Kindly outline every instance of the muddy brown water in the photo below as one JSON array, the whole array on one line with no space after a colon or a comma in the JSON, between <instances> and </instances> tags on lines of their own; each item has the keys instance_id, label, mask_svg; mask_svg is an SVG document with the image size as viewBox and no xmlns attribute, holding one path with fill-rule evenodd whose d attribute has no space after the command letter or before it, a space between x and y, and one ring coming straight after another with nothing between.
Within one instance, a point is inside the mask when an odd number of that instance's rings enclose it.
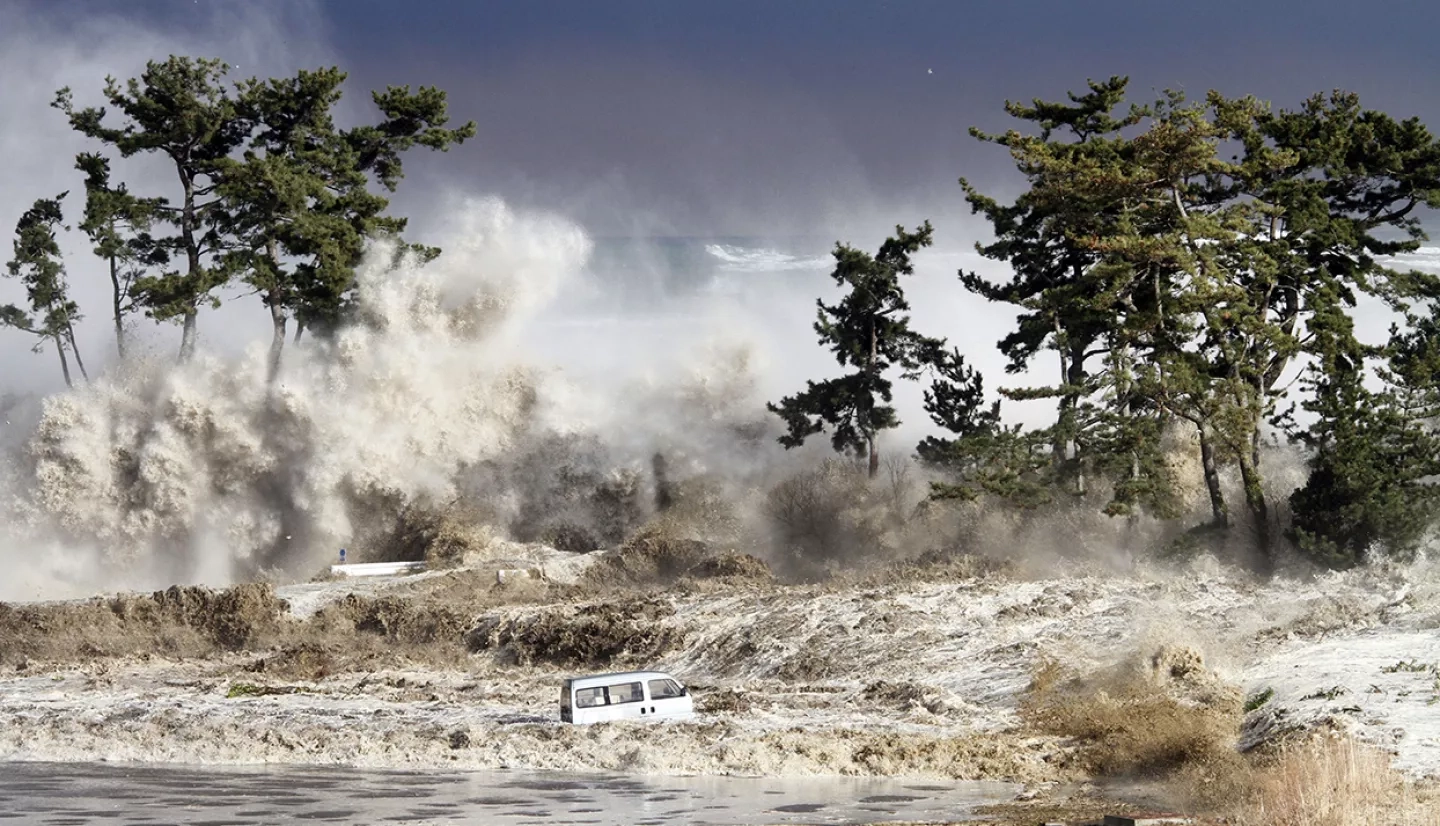
<instances>
[{"instance_id":1,"label":"muddy brown water","mask_svg":"<svg viewBox=\"0 0 1440 826\"><path fill-rule=\"evenodd\" d=\"M977 806L1012 799L1018 785L986 781L942 781L859 778L771 778L580 775L512 771L470 772L407 772L304 767L181 767L162 765L57 763L0 763L0 823L45 826L267 826L280 823L353 824L588 824L592 826L657 826L667 824L742 826L749 824L860 824L891 821L966 820Z\"/></svg>"}]
</instances>

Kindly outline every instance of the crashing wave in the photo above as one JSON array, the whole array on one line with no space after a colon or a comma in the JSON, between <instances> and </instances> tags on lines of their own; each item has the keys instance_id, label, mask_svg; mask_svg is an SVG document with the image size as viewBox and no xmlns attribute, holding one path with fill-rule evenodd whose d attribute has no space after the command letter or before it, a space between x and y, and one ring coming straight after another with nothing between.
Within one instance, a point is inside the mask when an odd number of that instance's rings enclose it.
<instances>
[{"instance_id":1,"label":"crashing wave","mask_svg":"<svg viewBox=\"0 0 1440 826\"><path fill-rule=\"evenodd\" d=\"M709 254L720 261L719 269L729 272L746 272L755 273L806 270L826 270L834 264L829 256L796 256L772 249L754 248L723 244L707 244L705 248Z\"/></svg>"},{"instance_id":2,"label":"crashing wave","mask_svg":"<svg viewBox=\"0 0 1440 826\"><path fill-rule=\"evenodd\" d=\"M452 497L462 469L499 458L524 438L547 377L523 361L508 332L543 306L584 263L592 245L581 228L553 215L516 213L496 199L469 200L458 210L440 259L425 266L409 260L390 267L393 250L378 242L357 271L358 321L327 341L289 348L277 384L266 386L262 345L236 360L208 354L182 367L158 363L132 365L76 391L49 397L22 455L11 457L2 562L25 572L0 587L0 598L31 595L58 580L110 587L172 581L228 581L243 570L304 569L364 531L366 519L406 501Z\"/></svg>"}]
</instances>

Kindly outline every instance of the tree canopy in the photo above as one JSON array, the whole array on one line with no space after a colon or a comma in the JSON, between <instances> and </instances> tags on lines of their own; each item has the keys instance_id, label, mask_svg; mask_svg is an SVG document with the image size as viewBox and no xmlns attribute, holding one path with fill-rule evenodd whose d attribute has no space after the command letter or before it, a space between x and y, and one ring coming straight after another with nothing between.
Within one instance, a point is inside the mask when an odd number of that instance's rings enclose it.
<instances>
[{"instance_id":1,"label":"tree canopy","mask_svg":"<svg viewBox=\"0 0 1440 826\"><path fill-rule=\"evenodd\" d=\"M932 243L933 230L928 221L912 233L899 225L874 256L839 242L833 253L836 265L831 275L837 285L848 290L836 304L828 305L820 298L814 329L821 343L827 345L841 366L854 369L843 377L808 382L805 390L766 406L784 420L788 432L779 439L786 448L799 447L811 436L830 428L833 449L867 459L871 478L879 471L878 434L901 423L892 404L894 383L885 374L895 366L909 376L934 360L943 343L911 331L901 277L913 275L912 254Z\"/></svg>"},{"instance_id":2,"label":"tree canopy","mask_svg":"<svg viewBox=\"0 0 1440 826\"><path fill-rule=\"evenodd\" d=\"M1252 98L1233 100L1211 92L1202 103L1189 103L1177 92L1117 115L1128 81L1116 76L1063 103L1007 104L1008 112L1037 131L975 136L1007 147L1030 188L1012 203L1002 204L961 180L973 209L989 219L997 240L977 246L982 256L1010 263L1015 275L1000 285L962 271L963 285L989 300L1013 305L1019 312L1016 328L997 344L1018 373L1045 349L1057 354L1058 383L1001 391L1012 398L1057 398L1056 422L1030 439L1050 443L1054 480L1084 493L1087 475L1102 477L1114 492L1108 510L1121 514L1138 504L1160 515L1175 515L1161 439L1169 429L1190 428L1199 444L1214 525L1227 529L1232 519L1220 477L1225 466L1238 469L1248 526L1268 561L1278 526L1267 491L1262 437L1282 416L1278 405L1299 370L1312 375L1310 408L1330 429L1310 440L1338 457L1344 429L1334 427L1338 415L1353 425L1364 394L1361 379L1370 352L1356 337L1350 315L1362 294L1402 311L1440 289L1434 276L1388 269L1382 259L1417 248L1424 235L1413 212L1440 199L1440 147L1423 125L1361 108L1357 96L1341 92L1309 98L1300 109L1276 111ZM1417 440L1425 428L1389 419L1370 422L1400 442Z\"/></svg>"},{"instance_id":3,"label":"tree canopy","mask_svg":"<svg viewBox=\"0 0 1440 826\"><path fill-rule=\"evenodd\" d=\"M82 226L111 270L117 343L123 354L123 317L138 308L156 320L182 321L181 361L194 353L199 309L219 303L214 291L238 278L260 294L275 326L270 375L277 370L288 319L331 328L341 321L365 244L371 238L404 232L406 219L385 214L390 201L369 189L373 183L392 193L403 176L403 153L416 146L443 151L474 136L474 121L450 129L446 94L437 88L389 87L372 95L379 122L340 130L333 116L346 75L337 68L302 70L292 77L227 82L228 65L220 60L172 56L164 61L151 61L141 75L122 84L107 76L103 97L121 120L112 124L105 107L76 108L71 88L58 91L53 106L65 113L72 127L124 158L152 152L168 159L176 175L177 191L173 196L136 196L123 184L111 186L110 159L99 153L82 153L76 164L87 175L87 219ZM440 251L407 243L403 248L430 260Z\"/></svg>"}]
</instances>

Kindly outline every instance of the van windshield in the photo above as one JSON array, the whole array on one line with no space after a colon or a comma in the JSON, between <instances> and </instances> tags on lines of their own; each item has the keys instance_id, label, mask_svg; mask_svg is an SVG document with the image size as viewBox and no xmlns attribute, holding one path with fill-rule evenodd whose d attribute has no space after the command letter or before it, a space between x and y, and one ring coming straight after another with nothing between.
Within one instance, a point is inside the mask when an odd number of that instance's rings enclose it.
<instances>
[{"instance_id":1,"label":"van windshield","mask_svg":"<svg viewBox=\"0 0 1440 826\"><path fill-rule=\"evenodd\" d=\"M651 699L664 699L682 696L681 688L677 682L671 679L655 679L648 682L648 686L650 693Z\"/></svg>"}]
</instances>

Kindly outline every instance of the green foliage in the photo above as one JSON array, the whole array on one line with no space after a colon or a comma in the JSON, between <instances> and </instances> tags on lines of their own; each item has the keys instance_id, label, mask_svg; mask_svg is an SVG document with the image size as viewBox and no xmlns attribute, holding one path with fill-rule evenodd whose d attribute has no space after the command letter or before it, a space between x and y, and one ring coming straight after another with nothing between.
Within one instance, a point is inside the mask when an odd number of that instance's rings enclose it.
<instances>
[{"instance_id":1,"label":"green foliage","mask_svg":"<svg viewBox=\"0 0 1440 826\"><path fill-rule=\"evenodd\" d=\"M231 685L228 689L225 696L229 699L252 697L281 696L298 693L302 689L292 686L272 686L238 682Z\"/></svg>"},{"instance_id":2,"label":"green foliage","mask_svg":"<svg viewBox=\"0 0 1440 826\"><path fill-rule=\"evenodd\" d=\"M1412 211L1440 201L1440 148L1421 124L1362 109L1348 92L1309 99L1300 110L1275 112L1252 98L1231 101L1211 92L1204 104L1188 104L1178 92L1117 117L1127 81L1114 77L1063 103L1006 104L1009 113L1038 127L1039 134L974 135L1006 147L1031 185L1013 204L1002 204L964 184L972 208L990 219L997 240L978 247L982 255L1011 264L1013 279L1001 285L961 272L966 288L1019 310L1016 329L998 343L1013 372L1027 369L1042 350L1058 354L1060 382L1052 386L1001 390L1008 398L1057 398L1056 424L1029 435L1031 444L1048 438L1055 467L1048 482L1085 490L1087 474L1099 474L1113 485L1107 513L1131 513L1137 506L1166 517L1179 513L1160 440L1179 421L1194 429L1200 441L1215 524L1230 524L1219 475L1223 464L1238 466L1250 519L1267 551L1271 522L1259 447L1264 423L1275 418L1283 375L1306 353L1330 366L1312 390L1334 393L1316 405L1328 409L1325 474L1312 480L1318 492L1347 475L1362 484L1358 466L1387 461L1378 445L1414 450L1421 431L1397 419L1370 421L1356 445L1340 450L1338 419L1385 410L1388 396L1361 397L1359 384L1332 374L1343 363L1326 355L1347 352L1359 370L1367 357L1348 320L1359 294L1371 294L1404 311L1413 301L1440 294L1435 277L1383 268L1378 259L1415 248L1423 235ZM1374 502L1363 506L1397 539L1399 505ZM1311 540L1354 545L1338 524L1315 524ZM1382 239L1378 233L1397 230L1403 237Z\"/></svg>"},{"instance_id":3,"label":"green foliage","mask_svg":"<svg viewBox=\"0 0 1440 826\"><path fill-rule=\"evenodd\" d=\"M445 94L427 87L412 95L406 87L375 95L384 120L378 125L338 131L332 117L346 74L334 67L315 71L301 71L293 78L247 81L239 85L239 97L257 128L241 159L223 162L220 191L230 206L231 229L239 241L229 258L263 297L277 323L277 343L281 341L284 321L288 313L313 326L331 327L341 318L367 238L399 235L407 220L384 215L389 200L368 190L371 175L392 192L403 174L401 154L416 144L443 151L475 134L473 121L457 129L442 128L448 120ZM401 248L429 261L439 254L438 249L402 244Z\"/></svg>"},{"instance_id":4,"label":"green foliage","mask_svg":"<svg viewBox=\"0 0 1440 826\"><path fill-rule=\"evenodd\" d=\"M112 287L112 313L119 356L125 357L124 318L136 310L135 282L148 270L165 266L169 261L169 250L151 232L168 203L162 198L141 198L131 195L124 183L112 186L110 182L111 170L109 160L96 153L83 153L77 156L76 168L85 174L86 205L83 220L79 226L94 244L93 252L107 263Z\"/></svg>"},{"instance_id":5,"label":"green foliage","mask_svg":"<svg viewBox=\"0 0 1440 826\"><path fill-rule=\"evenodd\" d=\"M75 108L69 88L59 90L53 105L65 113L74 129L115 149L123 157L152 152L168 157L176 170L180 193L176 199L134 197L122 186L110 187L108 161L96 154L81 155L77 165L87 173L90 198L85 229L111 267L117 332L122 350L121 317L137 307L156 320L183 318L182 361L193 352L196 314L201 306L218 304L214 291L238 275L263 296L277 327L276 361L287 317L327 328L339 323L354 285L354 270L370 237L399 235L406 219L384 215L389 200L368 190L372 179L392 193L403 176L402 154L416 145L443 151L475 135L475 123L449 129L445 92L432 87L391 87L372 96L381 116L378 123L340 131L332 119L346 75L336 68L298 72L294 77L226 83L227 66L221 60L171 56L123 85L107 77L104 98L123 120L118 126L106 122L107 108ZM440 253L437 249L402 243L401 249L428 261ZM172 235L155 236L152 227L160 221L174 228Z\"/></svg>"},{"instance_id":6,"label":"green foliage","mask_svg":"<svg viewBox=\"0 0 1440 826\"><path fill-rule=\"evenodd\" d=\"M1262 691L1247 698L1243 707L1244 713L1248 714L1262 707L1272 699L1275 693L1273 688L1268 687Z\"/></svg>"},{"instance_id":7,"label":"green foliage","mask_svg":"<svg viewBox=\"0 0 1440 826\"><path fill-rule=\"evenodd\" d=\"M64 220L60 202L69 193L62 193L53 199L38 199L18 220L12 245L13 256L6 266L8 275L21 281L25 287L30 310L13 305L0 306L0 323L35 335L41 339L33 349L38 353L47 342L53 343L58 353L67 386L73 386L66 354L67 350L79 358L75 349L73 323L81 318L79 307L69 296L64 267L56 237L56 228Z\"/></svg>"},{"instance_id":8,"label":"green foliage","mask_svg":"<svg viewBox=\"0 0 1440 826\"><path fill-rule=\"evenodd\" d=\"M1166 515L1174 510L1173 485L1158 445L1168 414L1145 398L1144 383L1154 372L1149 355L1173 332L1164 326L1165 300L1173 289L1173 244L1166 244L1163 209L1158 208L1157 171L1148 157L1164 145L1130 138L1121 133L1153 118L1171 102L1114 113L1123 102L1127 79L1115 76L1062 103L1006 104L1008 114L1039 127L1038 137L1011 130L1001 135L971 134L1007 148L1031 187L1011 204L1003 204L961 180L972 209L990 220L996 241L976 246L982 256L1009 263L1014 274L1008 282L995 285L974 273L961 272L961 283L984 298L1017 308L1017 328L998 343L1012 373L1028 370L1042 350L1056 353L1059 380L1055 385L1001 389L1002 395L1016 400L1057 399L1057 419L1052 426L1029 432L1015 430L1004 435L1001 454L1024 460L1010 463L1004 478L1027 481L1024 487L1001 486L991 490L1034 505L1049 499L1041 490L1066 485L1077 493L1086 493L1090 473L1109 476L1114 486L1109 512L1126 514L1139 505ZM996 435L987 433L978 446L991 448ZM1042 451L1048 446L1050 468L1041 464Z\"/></svg>"},{"instance_id":9,"label":"green foliage","mask_svg":"<svg viewBox=\"0 0 1440 826\"><path fill-rule=\"evenodd\" d=\"M1290 496L1293 523L1291 533L1301 550L1321 564L1344 569L1360 563L1368 552L1407 560L1433 531L1440 508L1440 489L1431 477L1440 472L1440 436L1433 430L1440 405L1440 328L1433 317L1413 319L1410 333L1392 332L1387 368L1379 372L1384 386L1376 392L1363 386L1363 352L1326 349L1322 363L1307 378L1313 395L1304 406L1316 416L1312 425L1297 436L1311 450L1309 479Z\"/></svg>"},{"instance_id":10,"label":"green foliage","mask_svg":"<svg viewBox=\"0 0 1440 826\"><path fill-rule=\"evenodd\" d=\"M972 501L983 493L999 496L1025 507L1034 507L1049 502L1049 463L1045 443L1019 428L1001 425L999 400L986 407L982 376L967 364L958 349L940 353L933 361L935 377L924 395L924 406L934 422L954 436L950 438L926 437L917 447L917 456L923 464L945 471L950 481L930 483L932 498Z\"/></svg>"},{"instance_id":11,"label":"green foliage","mask_svg":"<svg viewBox=\"0 0 1440 826\"><path fill-rule=\"evenodd\" d=\"M788 449L802 445L808 437L832 428L831 443L835 450L869 458L869 474L873 478L878 471L877 434L901 424L891 404L893 384L884 374L898 365L909 378L938 357L942 342L912 332L900 277L913 274L912 254L931 244L933 231L928 221L913 233L898 225L894 236L886 239L875 256L843 244L836 244L834 281L849 291L832 307L819 300L815 330L823 344L827 344L841 366L854 371L836 379L808 382L805 390L766 406L785 421L788 432L778 440Z\"/></svg>"},{"instance_id":12,"label":"green foliage","mask_svg":"<svg viewBox=\"0 0 1440 826\"><path fill-rule=\"evenodd\" d=\"M181 350L182 361L194 353L196 313L203 304L219 305L212 291L226 283L234 272L223 257L233 240L225 230L228 221L223 200L216 194L221 170L230 155L243 145L253 126L242 106L222 81L228 69L224 61L173 56L162 62L150 61L140 78L131 78L123 87L112 77L107 77L104 98L124 118L120 127L106 125L107 108L74 108L70 88L60 89L53 105L66 114L73 129L114 148L124 157L157 152L172 161L182 195L175 206L160 206L158 212L177 232L157 241L159 247L184 260L180 267L137 277L131 287L137 303L155 320L182 318L186 328Z\"/></svg>"}]
</instances>

